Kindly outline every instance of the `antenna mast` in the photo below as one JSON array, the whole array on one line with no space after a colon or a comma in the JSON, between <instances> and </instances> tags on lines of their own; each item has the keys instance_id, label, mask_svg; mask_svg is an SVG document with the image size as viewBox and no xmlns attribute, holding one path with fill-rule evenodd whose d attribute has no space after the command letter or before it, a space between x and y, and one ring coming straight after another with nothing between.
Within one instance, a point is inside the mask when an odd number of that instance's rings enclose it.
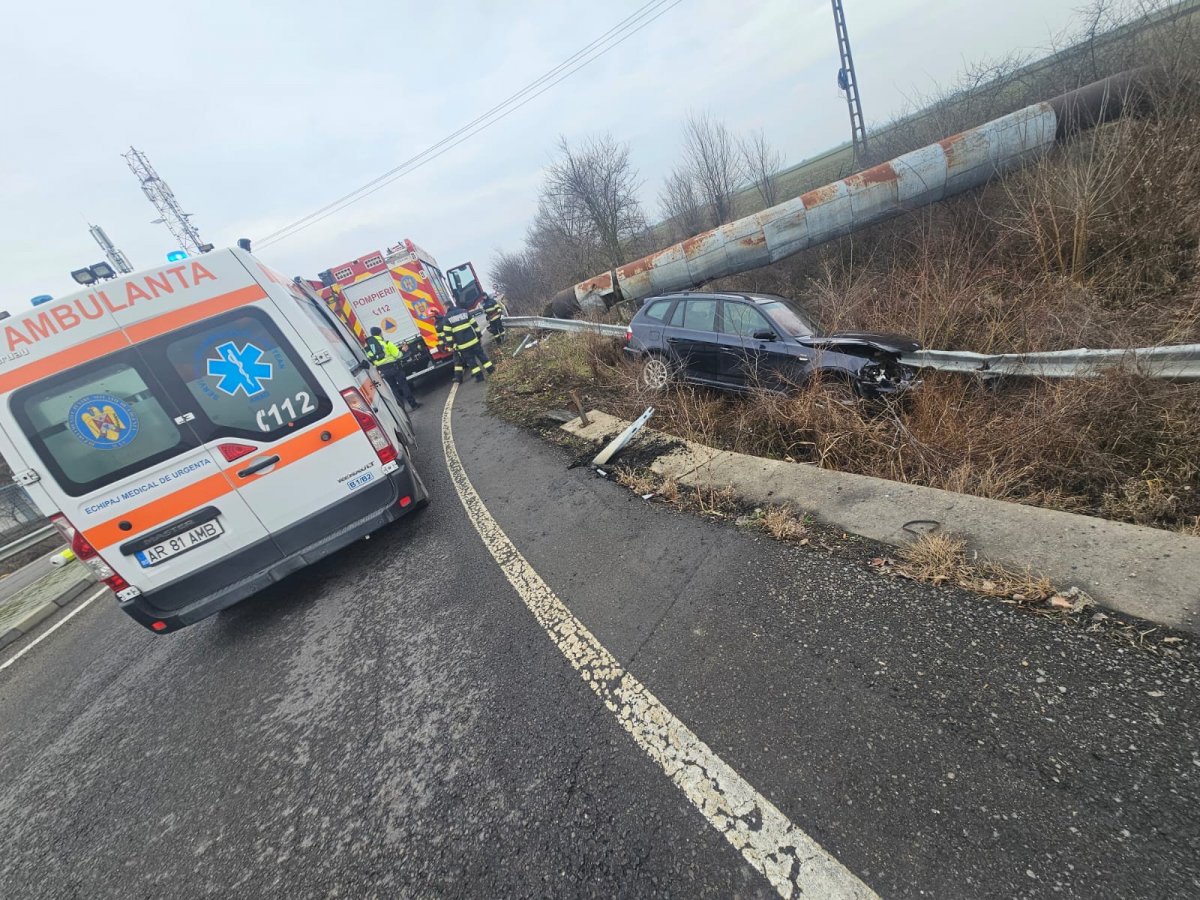
<instances>
[{"instance_id":1,"label":"antenna mast","mask_svg":"<svg viewBox=\"0 0 1200 900\"><path fill-rule=\"evenodd\" d=\"M152 224L165 224L180 248L190 254L199 254L212 249L212 245L204 243L197 229L190 221L191 214L183 211L170 188L154 169L145 154L132 147L127 154L122 154L132 172L138 177L143 191L161 216Z\"/></svg>"},{"instance_id":2,"label":"antenna mast","mask_svg":"<svg viewBox=\"0 0 1200 900\"><path fill-rule=\"evenodd\" d=\"M133 267L126 255L115 246L101 227L89 224L89 231L103 251L108 261L119 274L128 274L133 271Z\"/></svg>"},{"instance_id":3,"label":"antenna mast","mask_svg":"<svg viewBox=\"0 0 1200 900\"><path fill-rule=\"evenodd\" d=\"M838 42L841 64L838 74L838 85L846 94L852 130L852 143L856 162L863 162L867 149L865 128L857 82L847 29L842 0L831 0Z\"/></svg>"}]
</instances>

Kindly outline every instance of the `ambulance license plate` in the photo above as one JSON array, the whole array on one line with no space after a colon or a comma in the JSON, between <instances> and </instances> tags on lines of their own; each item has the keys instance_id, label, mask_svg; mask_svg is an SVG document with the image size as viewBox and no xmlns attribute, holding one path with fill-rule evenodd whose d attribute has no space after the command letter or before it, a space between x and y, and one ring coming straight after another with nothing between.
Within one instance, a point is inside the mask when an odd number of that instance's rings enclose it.
<instances>
[{"instance_id":1,"label":"ambulance license plate","mask_svg":"<svg viewBox=\"0 0 1200 900\"><path fill-rule=\"evenodd\" d=\"M145 568L154 566L216 538L223 534L223 526L214 519L188 531L141 551L135 554L140 565Z\"/></svg>"}]
</instances>

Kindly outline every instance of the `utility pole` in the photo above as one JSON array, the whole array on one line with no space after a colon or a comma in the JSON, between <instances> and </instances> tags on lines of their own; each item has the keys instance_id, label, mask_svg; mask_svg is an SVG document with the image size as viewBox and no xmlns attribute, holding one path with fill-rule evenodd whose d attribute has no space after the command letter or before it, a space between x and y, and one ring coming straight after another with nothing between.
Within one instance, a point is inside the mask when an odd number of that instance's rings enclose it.
<instances>
[{"instance_id":1,"label":"utility pole","mask_svg":"<svg viewBox=\"0 0 1200 900\"><path fill-rule=\"evenodd\" d=\"M159 213L160 217L151 224L165 224L175 239L180 249L190 254L200 254L212 249L212 245L204 243L197 229L190 221L191 214L183 211L167 183L157 174L145 154L131 147L129 152L123 155L133 173L138 177L143 191Z\"/></svg>"},{"instance_id":2,"label":"utility pole","mask_svg":"<svg viewBox=\"0 0 1200 900\"><path fill-rule=\"evenodd\" d=\"M856 162L863 162L867 148L865 126L844 12L842 0L831 0L838 42L841 64L837 77L838 85L846 94L851 124L853 149Z\"/></svg>"},{"instance_id":3,"label":"utility pole","mask_svg":"<svg viewBox=\"0 0 1200 900\"><path fill-rule=\"evenodd\" d=\"M108 261L119 274L129 274L133 271L133 267L125 254L115 246L101 227L89 224L89 231L103 251Z\"/></svg>"}]
</instances>

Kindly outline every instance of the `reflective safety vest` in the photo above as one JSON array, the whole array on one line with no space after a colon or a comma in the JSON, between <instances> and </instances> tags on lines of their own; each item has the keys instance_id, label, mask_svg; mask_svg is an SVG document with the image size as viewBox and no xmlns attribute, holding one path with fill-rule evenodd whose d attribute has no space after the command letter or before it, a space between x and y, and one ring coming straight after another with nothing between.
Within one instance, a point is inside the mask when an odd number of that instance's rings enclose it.
<instances>
[{"instance_id":1,"label":"reflective safety vest","mask_svg":"<svg viewBox=\"0 0 1200 900\"><path fill-rule=\"evenodd\" d=\"M366 355L376 367L394 363L400 358L401 354L395 344L383 338L372 335L368 338L366 346Z\"/></svg>"},{"instance_id":2,"label":"reflective safety vest","mask_svg":"<svg viewBox=\"0 0 1200 900\"><path fill-rule=\"evenodd\" d=\"M447 311L441 330L441 337L447 344L461 351L473 347L479 343L480 335L478 325L471 313L461 307L455 306Z\"/></svg>"}]
</instances>

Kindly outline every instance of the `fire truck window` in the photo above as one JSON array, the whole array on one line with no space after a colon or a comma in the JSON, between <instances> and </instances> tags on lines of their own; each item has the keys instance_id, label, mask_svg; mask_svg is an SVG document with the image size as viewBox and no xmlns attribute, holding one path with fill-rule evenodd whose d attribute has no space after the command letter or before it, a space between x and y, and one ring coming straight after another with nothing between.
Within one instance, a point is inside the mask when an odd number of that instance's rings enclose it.
<instances>
[{"instance_id":1,"label":"fire truck window","mask_svg":"<svg viewBox=\"0 0 1200 900\"><path fill-rule=\"evenodd\" d=\"M452 294L448 289L444 275L434 264L422 261L423 266L430 281L434 288L439 300L445 307L449 307L452 303Z\"/></svg>"}]
</instances>

